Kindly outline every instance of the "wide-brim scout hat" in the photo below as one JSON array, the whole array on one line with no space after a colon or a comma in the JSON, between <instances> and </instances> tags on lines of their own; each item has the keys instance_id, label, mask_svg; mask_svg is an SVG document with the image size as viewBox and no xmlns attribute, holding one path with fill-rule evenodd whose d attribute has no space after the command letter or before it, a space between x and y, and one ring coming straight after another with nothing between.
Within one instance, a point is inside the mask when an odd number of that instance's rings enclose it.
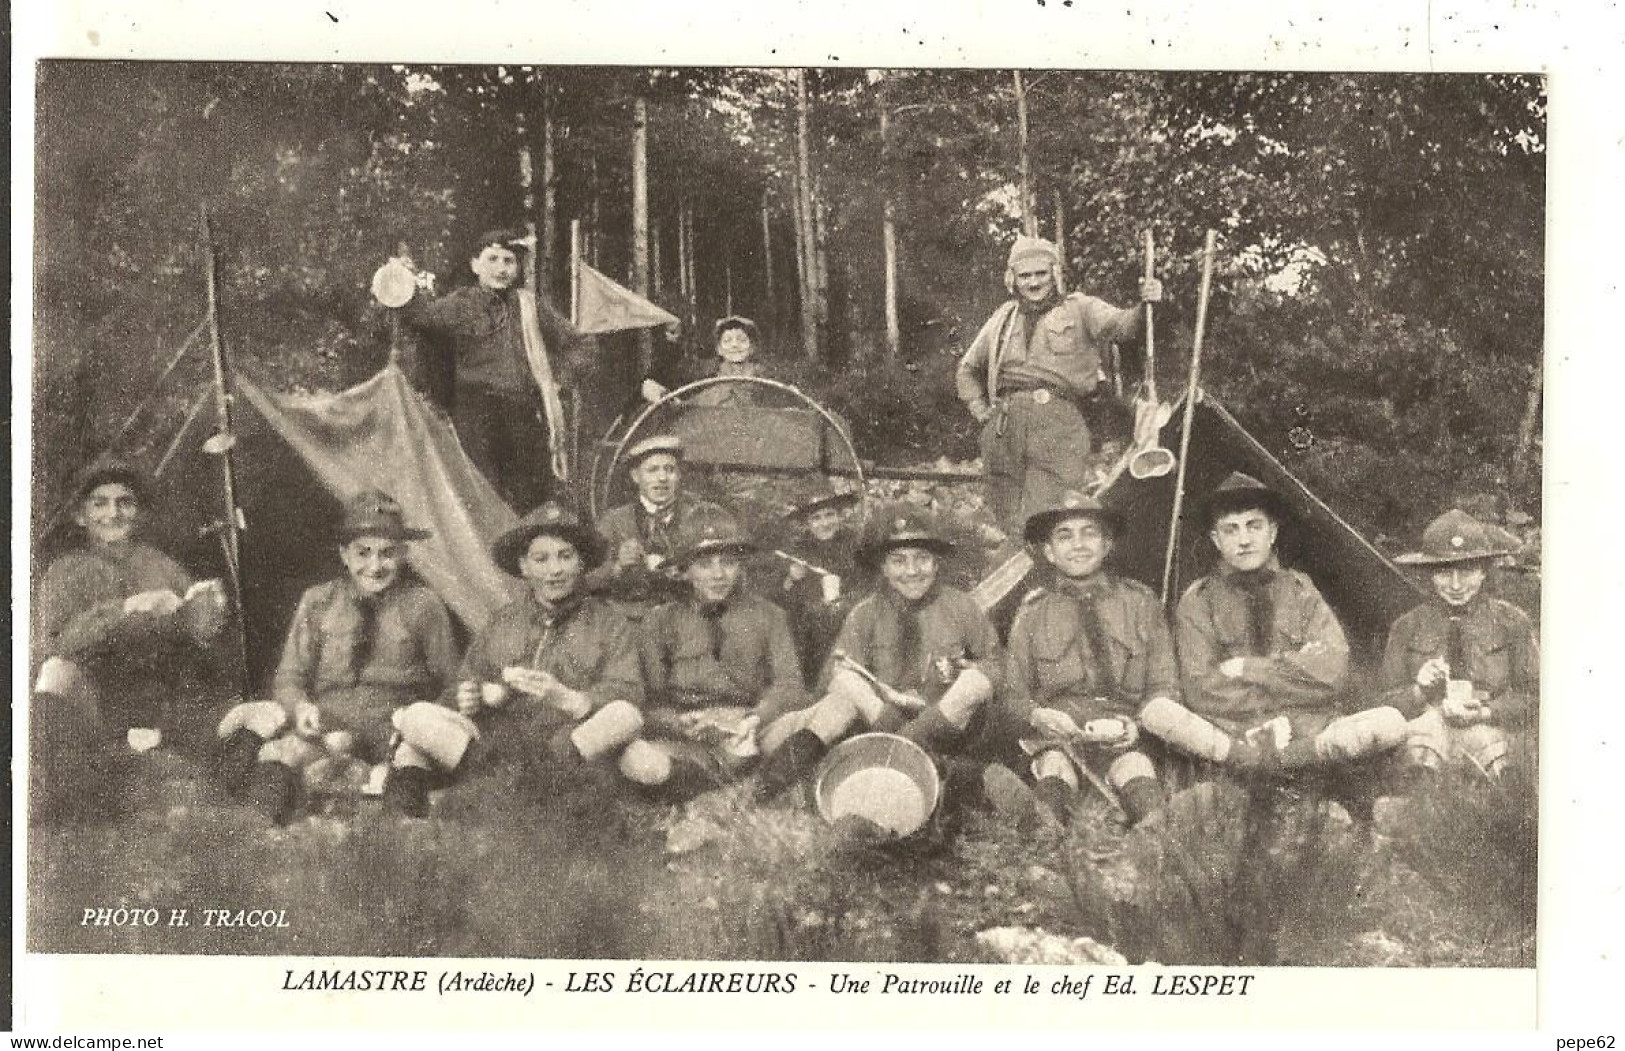
<instances>
[{"instance_id":1,"label":"wide-brim scout hat","mask_svg":"<svg viewBox=\"0 0 1625 1051\"><path fill-rule=\"evenodd\" d=\"M604 541L592 527L574 510L560 503L549 501L533 509L516 524L498 537L491 547L492 558L499 568L510 575L519 576L519 562L537 536L553 536L573 546L586 569L590 570L602 564L607 556Z\"/></svg>"},{"instance_id":2,"label":"wide-brim scout hat","mask_svg":"<svg viewBox=\"0 0 1625 1051\"><path fill-rule=\"evenodd\" d=\"M906 503L893 503L879 509L870 520L856 551L858 562L871 567L877 565L888 551L903 547L919 547L944 557L953 551L953 545L943 534L936 516L928 508Z\"/></svg>"},{"instance_id":3,"label":"wide-brim scout hat","mask_svg":"<svg viewBox=\"0 0 1625 1051\"><path fill-rule=\"evenodd\" d=\"M679 529L677 549L672 562L681 569L698 558L715 553L749 554L758 550L738 520L730 513L719 507L702 505L694 510L682 523Z\"/></svg>"},{"instance_id":4,"label":"wide-brim scout hat","mask_svg":"<svg viewBox=\"0 0 1625 1051\"><path fill-rule=\"evenodd\" d=\"M74 479L73 500L76 505L83 502L95 488L108 483L120 483L129 487L139 503L144 506L149 505L152 489L152 482L149 476L132 465L121 461L104 461L86 468Z\"/></svg>"},{"instance_id":5,"label":"wide-brim scout hat","mask_svg":"<svg viewBox=\"0 0 1625 1051\"><path fill-rule=\"evenodd\" d=\"M844 509L857 505L862 499L861 493L851 490L839 490L829 480L820 478L809 482L796 493L793 507L784 517L790 519L802 518L824 508Z\"/></svg>"},{"instance_id":6,"label":"wide-brim scout hat","mask_svg":"<svg viewBox=\"0 0 1625 1051\"><path fill-rule=\"evenodd\" d=\"M759 329L755 321L747 317L736 315L731 315L717 320L713 327L713 341L719 340L723 333L731 329L738 329L746 333L753 345L760 345Z\"/></svg>"},{"instance_id":7,"label":"wide-brim scout hat","mask_svg":"<svg viewBox=\"0 0 1625 1051\"><path fill-rule=\"evenodd\" d=\"M373 537L397 541L411 541L427 539L432 535L429 531L407 527L401 505L381 490L367 489L358 493L346 502L337 535L340 544L347 543L361 537Z\"/></svg>"},{"instance_id":8,"label":"wide-brim scout hat","mask_svg":"<svg viewBox=\"0 0 1625 1051\"><path fill-rule=\"evenodd\" d=\"M1198 504L1197 512L1204 529L1212 529L1218 518L1222 516L1256 508L1263 509L1279 524L1291 518L1290 507L1281 495L1251 476L1241 472L1233 472Z\"/></svg>"},{"instance_id":9,"label":"wide-brim scout hat","mask_svg":"<svg viewBox=\"0 0 1625 1051\"><path fill-rule=\"evenodd\" d=\"M649 456L662 453L671 454L680 460L683 455L683 448L681 439L675 435L664 434L649 437L636 442L625 452L623 460L624 466L629 469L636 466Z\"/></svg>"},{"instance_id":10,"label":"wide-brim scout hat","mask_svg":"<svg viewBox=\"0 0 1625 1051\"><path fill-rule=\"evenodd\" d=\"M1509 535L1498 527L1484 524L1459 509L1451 509L1438 517L1424 529L1420 551L1400 555L1394 560L1398 564L1420 566L1440 566L1471 562L1496 560L1515 553L1515 546L1508 543Z\"/></svg>"},{"instance_id":11,"label":"wide-brim scout hat","mask_svg":"<svg viewBox=\"0 0 1625 1051\"><path fill-rule=\"evenodd\" d=\"M1123 528L1124 520L1120 512L1106 507L1096 498L1078 491L1067 491L1050 505L1030 515L1026 520L1023 532L1024 537L1029 544L1039 545L1048 541L1051 532L1057 524L1067 519L1083 516L1092 517L1103 525L1114 538Z\"/></svg>"}]
</instances>

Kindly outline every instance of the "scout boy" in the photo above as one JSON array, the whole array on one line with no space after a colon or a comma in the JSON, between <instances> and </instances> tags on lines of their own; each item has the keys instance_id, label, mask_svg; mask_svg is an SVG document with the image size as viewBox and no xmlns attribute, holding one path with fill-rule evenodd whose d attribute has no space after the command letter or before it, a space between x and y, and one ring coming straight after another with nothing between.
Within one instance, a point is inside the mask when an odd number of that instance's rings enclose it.
<instances>
[{"instance_id":1,"label":"scout boy","mask_svg":"<svg viewBox=\"0 0 1625 1051\"><path fill-rule=\"evenodd\" d=\"M804 487L787 519L804 534L789 544L784 552L786 566L780 587L780 601L790 615L793 636L807 682L811 682L825 661L847 613L852 606L859 583L854 550L857 541L843 514L862 500L858 493L837 491L826 479L820 478Z\"/></svg>"},{"instance_id":2,"label":"scout boy","mask_svg":"<svg viewBox=\"0 0 1625 1051\"><path fill-rule=\"evenodd\" d=\"M1001 676L1002 656L992 624L966 593L938 581L940 561L953 550L927 508L895 503L879 509L857 551L859 564L880 574L883 583L848 614L822 678L822 697L814 704L764 724L759 741L765 757L754 791L758 800L769 800L811 772L824 753L844 736L867 729L900 733L933 754L952 752L965 741L973 720L992 698Z\"/></svg>"},{"instance_id":3,"label":"scout boy","mask_svg":"<svg viewBox=\"0 0 1625 1051\"><path fill-rule=\"evenodd\" d=\"M714 506L683 491L682 442L674 435L655 435L632 444L625 455L626 471L636 492L633 500L607 511L596 524L607 550L607 561L592 574L591 586L615 601L627 616L637 622L655 605L682 597L687 589L674 566L680 532L699 508Z\"/></svg>"},{"instance_id":4,"label":"scout boy","mask_svg":"<svg viewBox=\"0 0 1625 1051\"><path fill-rule=\"evenodd\" d=\"M109 463L90 468L75 485L73 521L84 535L85 544L53 560L39 581L34 604L34 649L39 666L34 691L34 720L43 734L58 729L92 747L114 742L140 752L154 746L186 716L174 708L186 667L202 668L196 659L225 625L225 597L217 580L199 585L171 558L137 538L152 504L148 479L126 464Z\"/></svg>"},{"instance_id":5,"label":"scout boy","mask_svg":"<svg viewBox=\"0 0 1625 1051\"><path fill-rule=\"evenodd\" d=\"M1504 534L1453 508L1430 523L1423 533L1421 551L1399 556L1395 561L1427 571L1435 598L1398 618L1389 633L1381 674L1384 699L1411 717L1406 748L1415 764L1431 769L1463 760L1494 776L1506 766L1512 735L1530 723L1538 700L1539 640L1527 612L1484 591L1491 569L1512 553Z\"/></svg>"},{"instance_id":6,"label":"scout boy","mask_svg":"<svg viewBox=\"0 0 1625 1051\"><path fill-rule=\"evenodd\" d=\"M667 798L682 798L736 776L757 757L756 729L806 705L807 698L785 611L744 587L744 559L756 550L737 521L725 511L715 507L699 509L685 524L675 564L691 589L687 596L656 608L643 623L644 665L651 697L645 711L645 740L627 749L620 767L628 778L647 787L661 786Z\"/></svg>"},{"instance_id":7,"label":"scout boy","mask_svg":"<svg viewBox=\"0 0 1625 1051\"><path fill-rule=\"evenodd\" d=\"M585 575L602 564L607 554L599 534L571 508L550 501L533 510L491 546L495 564L527 584L526 595L499 609L473 640L463 662L454 696L457 711L481 723L485 767L539 758L570 775L586 775L583 765L613 759L638 736L643 720L638 708L646 697L633 626L612 603L585 590Z\"/></svg>"},{"instance_id":8,"label":"scout boy","mask_svg":"<svg viewBox=\"0 0 1625 1051\"><path fill-rule=\"evenodd\" d=\"M1150 702L1174 703L1180 685L1173 643L1157 595L1143 584L1114 575L1105 567L1123 518L1084 493L1070 492L1028 517L1023 534L1053 572L1050 583L1026 595L1011 628L1003 707L1032 729L1021 745L1032 757L1031 770L1038 795L1064 820L1081 787L1084 764L1115 790L1132 825L1160 809L1165 795L1149 755L1137 748L1139 711Z\"/></svg>"},{"instance_id":9,"label":"scout boy","mask_svg":"<svg viewBox=\"0 0 1625 1051\"><path fill-rule=\"evenodd\" d=\"M1141 711L1141 726L1186 753L1245 770L1273 772L1339 764L1381 753L1402 743L1406 732L1403 714L1386 705L1344 716L1339 703L1348 668L1348 645L1339 621L1307 574L1281 567L1275 544L1287 507L1278 494L1239 471L1226 478L1198 509L1221 560L1218 571L1190 585L1176 608L1176 641L1186 708L1166 699L1155 700Z\"/></svg>"},{"instance_id":10,"label":"scout boy","mask_svg":"<svg viewBox=\"0 0 1625 1051\"><path fill-rule=\"evenodd\" d=\"M386 803L407 814L421 813L428 771L455 768L473 732L472 725L446 724L431 704L449 684L457 659L449 613L437 594L408 573L409 542L429 538L429 532L407 526L402 506L381 490L367 488L346 501L336 539L344 574L305 590L296 609L273 680L273 700L243 703L230 711L220 724L223 779L275 822L285 822L297 809L303 770L332 753L353 754L383 776Z\"/></svg>"}]
</instances>

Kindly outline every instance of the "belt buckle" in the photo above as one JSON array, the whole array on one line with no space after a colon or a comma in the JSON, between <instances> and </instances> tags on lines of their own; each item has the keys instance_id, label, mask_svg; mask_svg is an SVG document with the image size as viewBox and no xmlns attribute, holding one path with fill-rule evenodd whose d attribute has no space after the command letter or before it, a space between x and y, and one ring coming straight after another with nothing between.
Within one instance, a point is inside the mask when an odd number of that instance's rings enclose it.
<instances>
[{"instance_id":1,"label":"belt buckle","mask_svg":"<svg viewBox=\"0 0 1625 1051\"><path fill-rule=\"evenodd\" d=\"M1035 403L1041 405L1048 404L1051 399L1051 392L1045 388L1039 388L1032 392L1032 398Z\"/></svg>"}]
</instances>

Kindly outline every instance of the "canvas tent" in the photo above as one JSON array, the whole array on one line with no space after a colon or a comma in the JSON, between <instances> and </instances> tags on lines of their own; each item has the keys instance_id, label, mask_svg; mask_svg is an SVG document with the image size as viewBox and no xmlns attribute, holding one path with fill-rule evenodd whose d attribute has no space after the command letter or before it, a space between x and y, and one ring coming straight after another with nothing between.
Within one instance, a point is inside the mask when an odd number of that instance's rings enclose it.
<instances>
[{"instance_id":1,"label":"canvas tent","mask_svg":"<svg viewBox=\"0 0 1625 1051\"><path fill-rule=\"evenodd\" d=\"M1393 620L1424 597L1412 580L1320 499L1210 395L1203 393L1196 404L1185 476L1186 494L1171 607L1185 587L1213 569L1217 554L1195 515L1195 503L1233 471L1246 472L1282 494L1292 510L1292 521L1282 528L1279 544L1283 564L1307 572L1336 611L1355 649L1368 655L1378 652ZM1101 493L1102 502L1126 515L1126 527L1116 541L1112 562L1117 571L1160 590L1177 474L1141 480L1122 473ZM997 623L1007 625L1020 598L1037 580L1038 570L1032 570L990 604ZM1160 435L1163 446L1178 450L1183 411L1173 413Z\"/></svg>"}]
</instances>

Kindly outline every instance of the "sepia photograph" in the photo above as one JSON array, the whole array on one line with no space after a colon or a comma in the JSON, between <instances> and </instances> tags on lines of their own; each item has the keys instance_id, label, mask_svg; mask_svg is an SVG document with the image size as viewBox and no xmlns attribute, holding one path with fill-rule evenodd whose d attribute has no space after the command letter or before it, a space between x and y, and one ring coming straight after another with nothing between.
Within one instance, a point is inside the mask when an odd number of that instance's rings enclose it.
<instances>
[{"instance_id":1,"label":"sepia photograph","mask_svg":"<svg viewBox=\"0 0 1625 1051\"><path fill-rule=\"evenodd\" d=\"M1547 87L1540 72L1410 73L809 66L624 66L96 61L36 63L28 574L26 952L45 953L1382 968L1533 968L1536 943Z\"/></svg>"}]
</instances>

